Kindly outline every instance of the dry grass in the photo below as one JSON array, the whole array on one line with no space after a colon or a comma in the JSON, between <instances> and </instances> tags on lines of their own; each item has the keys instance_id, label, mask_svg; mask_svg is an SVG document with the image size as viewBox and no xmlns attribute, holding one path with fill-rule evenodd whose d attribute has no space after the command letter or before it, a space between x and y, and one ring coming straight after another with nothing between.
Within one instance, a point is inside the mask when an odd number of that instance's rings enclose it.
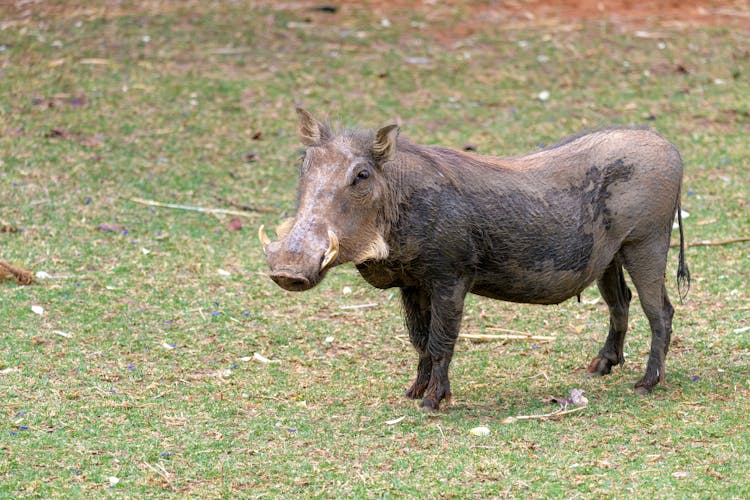
<instances>
[{"instance_id":1,"label":"dry grass","mask_svg":"<svg viewBox=\"0 0 750 500\"><path fill-rule=\"evenodd\" d=\"M748 497L750 442L746 431L750 348L747 242L689 248L693 285L687 303L678 305L666 383L648 398L634 397L631 384L641 376L648 349L648 326L638 306L632 310L626 365L602 379L584 379L583 370L604 339L608 315L594 288L583 293L583 301L538 308L471 297L465 310L464 333L487 334L496 326L556 339L549 342L459 342L452 370L454 403L437 415L425 415L402 397L417 363L404 334L397 295L367 287L352 268L337 269L316 290L300 296L283 292L270 281L255 230L262 223L272 227L293 210L296 170L295 101L343 126L378 126L396 119L412 140L507 155L528 151L585 128L614 124L649 124L678 145L687 166L683 200L689 242L748 237L750 188L744 171L749 149L747 31L740 25L701 26L652 18L645 24L614 17L570 20L460 2L361 9L347 2L334 14L309 9L310 3L109 2L105 3L17 2L0 9L0 108L0 221L19 231L0 233L3 260L50 276L29 287L0 282L0 383L3 424L0 442L0 496L359 496L609 496L613 495ZM502 423L507 416L541 414L555 410L544 398L567 395L572 388L585 389L589 407L557 420ZM231 214L197 212L132 202L133 198L190 206L246 212L238 226ZM481 424L491 429L487 438L468 433ZM675 276L676 251L667 276Z\"/></svg>"}]
</instances>

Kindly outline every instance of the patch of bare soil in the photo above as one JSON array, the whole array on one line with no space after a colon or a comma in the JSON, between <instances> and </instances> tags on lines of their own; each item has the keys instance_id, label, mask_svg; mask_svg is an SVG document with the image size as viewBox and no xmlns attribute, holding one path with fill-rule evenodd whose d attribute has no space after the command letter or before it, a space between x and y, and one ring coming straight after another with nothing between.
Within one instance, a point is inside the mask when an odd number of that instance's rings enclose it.
<instances>
[{"instance_id":1,"label":"patch of bare soil","mask_svg":"<svg viewBox=\"0 0 750 500\"><path fill-rule=\"evenodd\" d=\"M469 12L472 23L494 22L501 18L511 22L547 23L551 20L566 22L601 19L632 24L673 23L692 25L713 25L739 27L750 29L750 1L746 0L500 0L480 1L458 0L304 0L285 2L263 0L247 2L248 9L262 5L280 10L306 10L310 12L331 13L362 8L372 11L374 15L409 12L417 12L430 19L455 11ZM222 4L206 4L198 0L143 0L139 2L123 2L119 0L72 2L61 0L23 0L6 3L0 2L0 13L9 18L7 25L24 19L44 17L114 17L135 13L152 14L194 10L199 11L213 10ZM457 36L465 36L468 28L462 23L456 23Z\"/></svg>"},{"instance_id":2,"label":"patch of bare soil","mask_svg":"<svg viewBox=\"0 0 750 500\"><path fill-rule=\"evenodd\" d=\"M688 28L692 26L726 26L739 29L750 30L750 2L743 0L728 1L694 0L516 0L481 2L454 0L419 0L415 1L397 0L371 0L364 2L376 15L393 16L410 11L420 13L430 20L460 18L454 23L441 23L440 33L435 33L438 39L447 44L482 31L488 25L503 28L568 25L580 22L602 20L631 29L654 27ZM346 9L363 3L344 0L342 4ZM459 11L465 15L454 16ZM321 2L310 2L311 6Z\"/></svg>"}]
</instances>

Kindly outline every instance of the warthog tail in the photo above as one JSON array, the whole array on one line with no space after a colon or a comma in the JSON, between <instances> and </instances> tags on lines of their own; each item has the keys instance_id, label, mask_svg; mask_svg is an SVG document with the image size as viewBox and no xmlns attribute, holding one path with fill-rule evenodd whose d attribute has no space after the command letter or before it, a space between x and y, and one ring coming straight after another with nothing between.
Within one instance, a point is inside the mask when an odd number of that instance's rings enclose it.
<instances>
[{"instance_id":1,"label":"warthog tail","mask_svg":"<svg viewBox=\"0 0 750 500\"><path fill-rule=\"evenodd\" d=\"M678 200L677 209L677 213L679 232L680 243L679 248L679 262L676 277L679 297L681 302L686 298L690 288L690 273L689 268L685 260L685 244L681 211L681 205Z\"/></svg>"}]
</instances>

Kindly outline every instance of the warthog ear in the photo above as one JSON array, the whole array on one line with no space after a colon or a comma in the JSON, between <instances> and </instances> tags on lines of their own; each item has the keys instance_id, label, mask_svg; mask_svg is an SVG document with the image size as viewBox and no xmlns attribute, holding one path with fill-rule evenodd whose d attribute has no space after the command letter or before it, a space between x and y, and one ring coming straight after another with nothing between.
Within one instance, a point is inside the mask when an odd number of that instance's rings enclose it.
<instances>
[{"instance_id":1,"label":"warthog ear","mask_svg":"<svg viewBox=\"0 0 750 500\"><path fill-rule=\"evenodd\" d=\"M299 135L302 143L306 146L314 146L331 139L331 133L328 127L317 120L309 113L305 110L299 107L295 108L299 118Z\"/></svg>"},{"instance_id":2,"label":"warthog ear","mask_svg":"<svg viewBox=\"0 0 750 500\"><path fill-rule=\"evenodd\" d=\"M380 164L392 160L395 156L397 139L399 132L399 126L395 124L392 124L379 129L376 134L372 149L375 158Z\"/></svg>"}]
</instances>

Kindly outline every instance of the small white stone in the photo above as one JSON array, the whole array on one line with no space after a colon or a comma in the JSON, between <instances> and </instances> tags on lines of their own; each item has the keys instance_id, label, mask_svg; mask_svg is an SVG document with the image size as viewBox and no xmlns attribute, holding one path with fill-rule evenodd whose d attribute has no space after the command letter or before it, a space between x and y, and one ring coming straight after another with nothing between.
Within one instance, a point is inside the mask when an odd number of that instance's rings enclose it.
<instances>
[{"instance_id":1,"label":"small white stone","mask_svg":"<svg viewBox=\"0 0 750 500\"><path fill-rule=\"evenodd\" d=\"M490 430L488 427L484 426L480 426L470 429L469 433L473 435L478 436L485 437L490 435Z\"/></svg>"}]
</instances>

